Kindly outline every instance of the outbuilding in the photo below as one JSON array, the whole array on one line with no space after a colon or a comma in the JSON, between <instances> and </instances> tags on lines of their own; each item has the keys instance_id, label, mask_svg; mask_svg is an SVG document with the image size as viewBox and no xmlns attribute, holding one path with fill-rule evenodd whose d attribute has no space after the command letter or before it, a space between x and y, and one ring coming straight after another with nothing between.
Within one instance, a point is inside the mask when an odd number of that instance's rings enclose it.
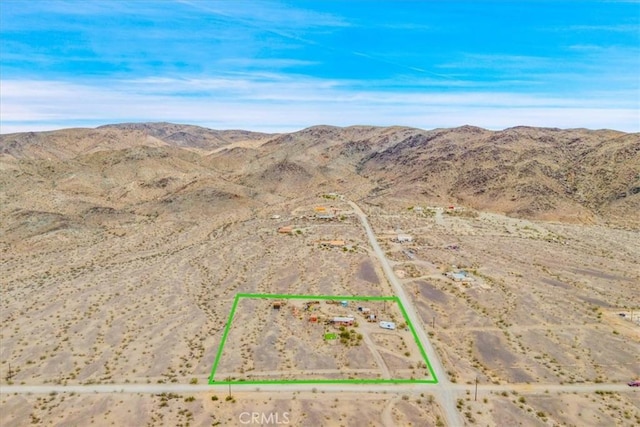
<instances>
[{"instance_id":1,"label":"outbuilding","mask_svg":"<svg viewBox=\"0 0 640 427\"><path fill-rule=\"evenodd\" d=\"M407 234L398 234L397 237L397 241L401 243L410 242L414 241L413 240L412 236Z\"/></svg>"},{"instance_id":2,"label":"outbuilding","mask_svg":"<svg viewBox=\"0 0 640 427\"><path fill-rule=\"evenodd\" d=\"M471 277L470 277L466 271L460 270L460 271L448 273L447 276L451 278L453 281L458 282L472 282L475 280Z\"/></svg>"}]
</instances>

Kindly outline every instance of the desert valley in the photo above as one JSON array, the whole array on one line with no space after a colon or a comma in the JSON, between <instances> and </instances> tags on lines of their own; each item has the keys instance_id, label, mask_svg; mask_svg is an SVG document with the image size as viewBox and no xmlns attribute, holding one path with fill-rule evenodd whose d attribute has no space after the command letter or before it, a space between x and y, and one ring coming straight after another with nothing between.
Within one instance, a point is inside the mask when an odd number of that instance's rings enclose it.
<instances>
[{"instance_id":1,"label":"desert valley","mask_svg":"<svg viewBox=\"0 0 640 427\"><path fill-rule=\"evenodd\" d=\"M401 127L317 126L286 134L224 131L167 123L135 123L0 136L0 320L0 425L242 425L242 413L273 414L264 425L327 426L521 425L526 426L631 426L640 424L640 390L626 385L640 376L640 134L603 130L516 127L497 132L469 126L430 130ZM336 300L250 298L234 303L237 294L335 296ZM339 297L399 297L405 308L380 300L344 301ZM380 321L393 322L394 329L380 328Z\"/></svg>"}]
</instances>

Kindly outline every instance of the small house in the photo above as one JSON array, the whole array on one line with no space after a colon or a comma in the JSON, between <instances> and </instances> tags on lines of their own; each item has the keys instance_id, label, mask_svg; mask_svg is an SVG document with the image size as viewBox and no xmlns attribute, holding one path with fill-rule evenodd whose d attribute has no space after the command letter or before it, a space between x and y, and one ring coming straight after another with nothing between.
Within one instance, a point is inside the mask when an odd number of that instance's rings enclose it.
<instances>
[{"instance_id":1,"label":"small house","mask_svg":"<svg viewBox=\"0 0 640 427\"><path fill-rule=\"evenodd\" d=\"M460 271L447 273L447 276L456 282L473 282L474 280L473 278L469 276L467 272L463 270L458 270Z\"/></svg>"},{"instance_id":2,"label":"small house","mask_svg":"<svg viewBox=\"0 0 640 427\"><path fill-rule=\"evenodd\" d=\"M332 318L331 322L336 326L353 326L354 322L354 318L349 316L350 317L336 317Z\"/></svg>"},{"instance_id":3,"label":"small house","mask_svg":"<svg viewBox=\"0 0 640 427\"><path fill-rule=\"evenodd\" d=\"M316 214L316 218L319 219L330 220L335 218L335 214L334 213L330 213L324 212L326 213L320 213Z\"/></svg>"}]
</instances>

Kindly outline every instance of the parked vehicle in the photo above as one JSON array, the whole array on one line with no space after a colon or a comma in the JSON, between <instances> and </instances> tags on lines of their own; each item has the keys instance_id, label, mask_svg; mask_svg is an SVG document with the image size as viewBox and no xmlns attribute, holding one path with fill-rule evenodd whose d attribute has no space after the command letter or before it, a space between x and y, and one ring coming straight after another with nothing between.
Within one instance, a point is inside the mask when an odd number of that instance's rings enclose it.
<instances>
[{"instance_id":1,"label":"parked vehicle","mask_svg":"<svg viewBox=\"0 0 640 427\"><path fill-rule=\"evenodd\" d=\"M640 380L634 380L636 381L632 381L628 383L629 386L634 387L640 387Z\"/></svg>"}]
</instances>

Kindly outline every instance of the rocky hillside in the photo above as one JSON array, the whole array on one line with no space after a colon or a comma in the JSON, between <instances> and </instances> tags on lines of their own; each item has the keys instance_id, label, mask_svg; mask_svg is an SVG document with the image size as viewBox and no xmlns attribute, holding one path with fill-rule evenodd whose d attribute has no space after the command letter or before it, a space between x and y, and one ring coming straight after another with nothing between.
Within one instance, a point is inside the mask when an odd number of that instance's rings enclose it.
<instances>
[{"instance_id":1,"label":"rocky hillside","mask_svg":"<svg viewBox=\"0 0 640 427\"><path fill-rule=\"evenodd\" d=\"M81 224L86 215L135 214L189 214L235 209L252 209L265 203L278 203L307 193L337 191L367 203L406 206L418 204L459 204L481 210L503 212L513 216L551 220L592 223L599 222L634 228L640 227L640 135L607 130L561 129L518 127L496 132L470 126L426 131L414 128L353 126L345 128L318 126L287 134L272 135L242 131L216 131L195 126L158 123L108 125L94 129L71 129L49 132L0 135L0 180L3 216L9 220L2 227L24 223L30 211L47 224Z\"/></svg>"},{"instance_id":2,"label":"rocky hillside","mask_svg":"<svg viewBox=\"0 0 640 427\"><path fill-rule=\"evenodd\" d=\"M633 216L640 204L640 135L608 131L566 130L519 127L497 132L468 127L418 133L385 150L372 153L361 161L359 171L364 174L385 178L384 189L392 193L401 189L419 188L421 193L428 198L447 199L479 209L497 210L515 216L566 220L591 221L597 217L612 218Z\"/></svg>"}]
</instances>

